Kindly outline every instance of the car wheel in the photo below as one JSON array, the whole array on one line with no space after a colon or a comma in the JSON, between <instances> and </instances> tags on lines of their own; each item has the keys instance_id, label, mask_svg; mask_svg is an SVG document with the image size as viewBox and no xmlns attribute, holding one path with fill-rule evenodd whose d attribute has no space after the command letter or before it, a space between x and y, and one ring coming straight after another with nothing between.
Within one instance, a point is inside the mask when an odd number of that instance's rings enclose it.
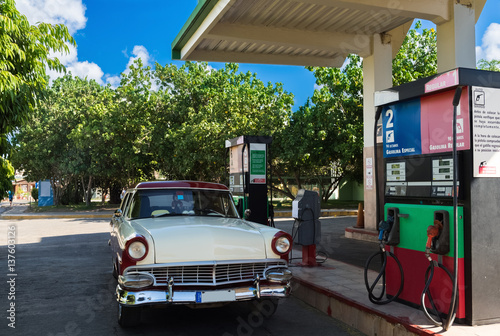
<instances>
[{"instance_id":1,"label":"car wheel","mask_svg":"<svg viewBox=\"0 0 500 336\"><path fill-rule=\"evenodd\" d=\"M120 326L125 327L131 327L136 326L140 323L141 315L141 307L130 307L119 304L118 305L118 322Z\"/></svg>"}]
</instances>

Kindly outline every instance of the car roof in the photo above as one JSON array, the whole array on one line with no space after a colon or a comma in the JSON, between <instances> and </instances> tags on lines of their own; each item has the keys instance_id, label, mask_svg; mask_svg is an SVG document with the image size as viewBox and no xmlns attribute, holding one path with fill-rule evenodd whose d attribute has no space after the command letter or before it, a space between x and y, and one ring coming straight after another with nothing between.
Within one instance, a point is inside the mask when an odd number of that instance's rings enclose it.
<instances>
[{"instance_id":1,"label":"car roof","mask_svg":"<svg viewBox=\"0 0 500 336\"><path fill-rule=\"evenodd\" d=\"M195 181L150 181L148 182L141 182L136 185L134 189L176 189L180 188L187 189L204 189L225 190L229 190L227 186L218 183Z\"/></svg>"}]
</instances>

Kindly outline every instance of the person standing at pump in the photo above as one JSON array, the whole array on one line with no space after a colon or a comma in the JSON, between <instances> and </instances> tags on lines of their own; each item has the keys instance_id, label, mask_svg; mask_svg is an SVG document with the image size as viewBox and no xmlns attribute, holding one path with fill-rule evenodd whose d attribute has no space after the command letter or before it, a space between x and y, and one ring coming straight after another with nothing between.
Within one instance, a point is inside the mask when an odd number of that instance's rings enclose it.
<instances>
[{"instance_id":1,"label":"person standing at pump","mask_svg":"<svg viewBox=\"0 0 500 336\"><path fill-rule=\"evenodd\" d=\"M9 202L11 207L12 207L13 198L13 194L11 190L9 190L8 193Z\"/></svg>"}]
</instances>

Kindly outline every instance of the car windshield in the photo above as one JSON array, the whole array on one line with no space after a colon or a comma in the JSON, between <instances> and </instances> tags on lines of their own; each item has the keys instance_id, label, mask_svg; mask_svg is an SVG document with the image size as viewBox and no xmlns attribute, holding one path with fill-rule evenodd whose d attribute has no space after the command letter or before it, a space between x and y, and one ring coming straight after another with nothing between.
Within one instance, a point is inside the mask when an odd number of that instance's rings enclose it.
<instances>
[{"instance_id":1,"label":"car windshield","mask_svg":"<svg viewBox=\"0 0 500 336\"><path fill-rule=\"evenodd\" d=\"M129 216L133 219L168 216L216 216L230 218L238 218L238 216L231 195L228 191L197 189L153 189L149 190L138 190L134 195L129 210Z\"/></svg>"}]
</instances>

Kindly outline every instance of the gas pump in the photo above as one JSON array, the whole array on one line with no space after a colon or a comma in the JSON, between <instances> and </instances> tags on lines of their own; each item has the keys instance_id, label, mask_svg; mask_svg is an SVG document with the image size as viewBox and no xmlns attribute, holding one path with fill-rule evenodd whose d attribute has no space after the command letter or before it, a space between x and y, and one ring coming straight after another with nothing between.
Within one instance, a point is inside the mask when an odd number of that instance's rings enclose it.
<instances>
[{"instance_id":1,"label":"gas pump","mask_svg":"<svg viewBox=\"0 0 500 336\"><path fill-rule=\"evenodd\" d=\"M319 219L321 211L321 204L318 192L300 189L297 194L295 199L292 203L292 216L295 220L292 236L297 244L302 245L302 266L317 266L318 264L316 260L316 245L320 243L321 237L321 224Z\"/></svg>"},{"instance_id":2,"label":"gas pump","mask_svg":"<svg viewBox=\"0 0 500 336\"><path fill-rule=\"evenodd\" d=\"M475 325L500 322L500 292L497 287L500 282L500 253L497 246L500 239L500 206L500 99L500 73L460 68L451 71L376 93L375 100L382 118L383 143L383 184L385 222L389 217L389 210L399 213L399 244L390 247L401 264L404 275L404 288L400 291L401 271L397 263L388 263L385 270L386 296L406 304L423 309L431 321L447 330L455 320Z\"/></svg>"},{"instance_id":3,"label":"gas pump","mask_svg":"<svg viewBox=\"0 0 500 336\"><path fill-rule=\"evenodd\" d=\"M269 213L268 198L267 157L268 147L272 142L272 137L268 136L242 136L225 141L225 145L229 153L229 187L234 197L240 216L251 221L262 224L268 224Z\"/></svg>"}]
</instances>

